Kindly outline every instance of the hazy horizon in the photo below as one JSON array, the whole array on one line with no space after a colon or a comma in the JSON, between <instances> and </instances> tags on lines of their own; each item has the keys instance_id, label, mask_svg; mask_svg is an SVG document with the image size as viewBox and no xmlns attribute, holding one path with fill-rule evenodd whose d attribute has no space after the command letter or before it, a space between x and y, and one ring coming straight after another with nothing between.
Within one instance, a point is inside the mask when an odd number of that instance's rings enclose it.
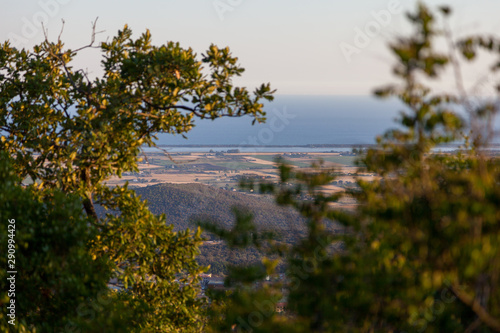
<instances>
[{"instance_id":1,"label":"hazy horizon","mask_svg":"<svg viewBox=\"0 0 500 333\"><path fill-rule=\"evenodd\" d=\"M403 12L415 9L417 1L387 0L360 0L348 3L291 1L280 0L271 2L261 0L247 1L232 1L222 0L179 2L165 2L150 0L140 2L122 1L119 5L115 2L64 0L43 0L35 2L7 1L0 15L0 40L4 41L8 39L21 47L30 47L43 40L42 21L51 40L56 40L62 28L61 20L65 21L62 39L69 47L74 48L89 44L92 23L98 16L96 44L109 39L127 23L137 37L147 29L151 30L154 44L160 44L169 41L179 41L183 47L191 47L200 55L213 43L222 46L229 46L246 71L236 83L251 88L267 81L281 94L292 95L368 95L374 87L393 81L391 67L394 61L385 45L395 37L410 30ZM478 33L489 33L497 31L500 25L495 13L500 12L500 3L489 0L469 1L460 0L448 3L454 11L450 24L457 37ZM88 70L91 75L98 75L100 71L100 54L95 50L85 50L77 59L75 66ZM469 87L484 74L474 69L465 71L465 79ZM453 86L453 76L449 73L436 86ZM434 8L447 2L433 0L425 2Z\"/></svg>"}]
</instances>

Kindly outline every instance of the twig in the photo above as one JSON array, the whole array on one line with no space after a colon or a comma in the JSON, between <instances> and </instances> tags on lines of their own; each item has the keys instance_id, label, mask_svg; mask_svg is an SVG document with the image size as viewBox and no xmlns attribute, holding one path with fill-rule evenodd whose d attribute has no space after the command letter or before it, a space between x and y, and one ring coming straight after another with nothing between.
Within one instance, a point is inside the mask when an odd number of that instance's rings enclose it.
<instances>
[{"instance_id":1,"label":"twig","mask_svg":"<svg viewBox=\"0 0 500 333\"><path fill-rule=\"evenodd\" d=\"M43 20L41 23L42 29L43 35L44 33L45 41L48 42L48 29L45 28Z\"/></svg>"},{"instance_id":2,"label":"twig","mask_svg":"<svg viewBox=\"0 0 500 333\"><path fill-rule=\"evenodd\" d=\"M73 52L77 52L87 48L93 47L93 45L95 41L95 37L97 33L100 33L104 31L96 32L96 26L98 18L98 16L95 21L92 24L92 29L91 40L89 44L81 47L77 49L73 50Z\"/></svg>"},{"instance_id":3,"label":"twig","mask_svg":"<svg viewBox=\"0 0 500 333\"><path fill-rule=\"evenodd\" d=\"M58 42L62 41L61 40L61 37L63 32L65 23L64 19L61 19L62 23L61 31L60 32L58 38Z\"/></svg>"}]
</instances>

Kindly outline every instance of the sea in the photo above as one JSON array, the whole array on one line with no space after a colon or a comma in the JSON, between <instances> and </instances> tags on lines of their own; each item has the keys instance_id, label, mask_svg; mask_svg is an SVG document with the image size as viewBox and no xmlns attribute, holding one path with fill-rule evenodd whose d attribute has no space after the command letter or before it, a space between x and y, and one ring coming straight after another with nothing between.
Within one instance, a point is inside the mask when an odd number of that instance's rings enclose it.
<instances>
[{"instance_id":1,"label":"sea","mask_svg":"<svg viewBox=\"0 0 500 333\"><path fill-rule=\"evenodd\" d=\"M351 147L374 144L377 136L382 134L389 129L398 128L396 121L404 107L400 102L394 99L381 99L371 96L308 96L278 95L273 102L265 102L264 107L267 119L265 123L256 123L252 126L252 117L246 116L235 118L226 117L213 120L205 119L196 119L194 128L183 137L181 135L159 134L156 143L165 147L172 151L206 151L223 146L230 146L238 148L242 151L326 151L321 145L333 145L337 147L326 150L346 151ZM496 119L494 127L500 130L500 119ZM498 137L494 142L499 143Z\"/></svg>"}]
</instances>

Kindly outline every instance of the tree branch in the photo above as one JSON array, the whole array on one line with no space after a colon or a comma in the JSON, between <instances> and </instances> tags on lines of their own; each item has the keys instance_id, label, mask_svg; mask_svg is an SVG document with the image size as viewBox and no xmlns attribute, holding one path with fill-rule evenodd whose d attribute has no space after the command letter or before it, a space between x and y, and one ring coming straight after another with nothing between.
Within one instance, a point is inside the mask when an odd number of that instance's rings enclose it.
<instances>
[{"instance_id":1,"label":"tree branch","mask_svg":"<svg viewBox=\"0 0 500 333\"><path fill-rule=\"evenodd\" d=\"M94 41L95 43L95 38L96 34L101 32L103 31L96 32L96 26L98 18L98 16L92 24L92 29L91 40L89 44L81 47L77 49L72 51L73 52L77 52L87 48L93 47Z\"/></svg>"},{"instance_id":2,"label":"tree branch","mask_svg":"<svg viewBox=\"0 0 500 333\"><path fill-rule=\"evenodd\" d=\"M175 105L161 106L153 103L149 100L145 98L142 98L142 101L151 107L160 110L179 109L185 110L191 112L195 112L195 108L191 108L186 106L180 105Z\"/></svg>"},{"instance_id":3,"label":"tree branch","mask_svg":"<svg viewBox=\"0 0 500 333\"><path fill-rule=\"evenodd\" d=\"M469 295L465 292L461 290L457 285L452 285L451 288L452 292L466 305L470 307L483 323L496 332L500 332L500 321L489 314L485 308L483 308L477 300Z\"/></svg>"},{"instance_id":4,"label":"tree branch","mask_svg":"<svg viewBox=\"0 0 500 333\"><path fill-rule=\"evenodd\" d=\"M205 118L205 115L199 112L198 112L196 107L193 108L182 105L174 105L162 106L155 104L148 100L143 98L142 101L151 107L160 110L179 109L191 112L195 115L200 118ZM240 106L238 113L237 111L232 114L222 114L218 115L218 118L225 117L237 117L240 110L241 111L242 110ZM145 116L149 116L153 117L157 119L160 117L158 116L154 116L149 114L141 113L138 115Z\"/></svg>"},{"instance_id":5,"label":"tree branch","mask_svg":"<svg viewBox=\"0 0 500 333\"><path fill-rule=\"evenodd\" d=\"M92 200L92 194L89 190L87 192L84 199L83 200L83 205L88 217L90 217L96 221L98 221L99 220ZM81 169L80 176L80 177L87 188L90 188L90 171L87 167L86 169Z\"/></svg>"}]
</instances>

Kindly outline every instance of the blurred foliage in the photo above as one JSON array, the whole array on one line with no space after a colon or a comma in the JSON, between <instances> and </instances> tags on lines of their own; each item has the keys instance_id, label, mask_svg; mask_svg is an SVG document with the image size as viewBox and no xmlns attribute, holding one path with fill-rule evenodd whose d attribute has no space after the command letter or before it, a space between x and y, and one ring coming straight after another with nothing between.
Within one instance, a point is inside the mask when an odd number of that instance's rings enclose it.
<instances>
[{"instance_id":1,"label":"blurred foliage","mask_svg":"<svg viewBox=\"0 0 500 333\"><path fill-rule=\"evenodd\" d=\"M448 28L438 28L436 15L420 2L416 11L406 15L415 30L410 36L399 38L389 46L396 59L394 73L401 83L376 90L377 96L397 98L406 106L399 120L399 129L389 131L377 140L377 146L368 150L358 161L360 172L374 172L380 177L370 182L358 178L359 187L345 194L356 198L358 205L354 212L338 211L330 205L341 195L325 195L320 191L336 174L319 168L309 173L297 172L281 160L281 183L277 185L264 183L245 185L274 195L277 203L293 207L307 219L308 234L296 245L281 247L269 240L267 256L278 255L287 263L286 277L279 282L264 282L258 266L235 270L228 280L241 282L224 300L216 298L214 308L223 312L223 316L213 316L210 325L214 331L284 332L500 332L500 186L500 167L498 159L489 156L485 145L493 135L489 122L497 111L496 105L488 99L478 100L466 94L459 74L461 63L455 54L462 50L468 60L482 49L498 55L500 50L494 40L474 37L459 43L453 42ZM423 83L438 77L451 65L456 70L457 90L455 95L436 94ZM266 302L277 305L274 295L281 291L288 308L285 316L255 307ZM439 144L458 140L465 142L464 149L459 153L439 154L431 150ZM333 235L323 226L328 219L339 221L348 231L344 236ZM235 229L225 233L216 230L218 235L226 237L230 243L251 227L246 224L244 230ZM447 52L437 51L441 39L451 46ZM341 240L344 251L332 252L330 248ZM447 6L439 9L445 20L452 12ZM466 109L469 120L462 118L455 112L460 108ZM302 193L308 193L313 200L301 200ZM267 275L273 276L273 269Z\"/></svg>"},{"instance_id":2,"label":"blurred foliage","mask_svg":"<svg viewBox=\"0 0 500 333\"><path fill-rule=\"evenodd\" d=\"M88 227L96 231L89 240L89 252L95 260L107 262L121 292L119 298L125 298L128 309L135 313L133 327L141 331L201 331L204 319L204 299L199 297L199 275L204 269L197 264L195 258L202 240L200 231L173 231L173 227L166 224L165 217L153 215L136 194L126 186L108 188L104 182L112 176L120 176L125 172L137 172L141 145L155 146L155 135L159 133L184 134L194 127L195 119L248 116L259 122L266 120L261 101L274 99L269 85L262 85L251 94L246 88L233 86L232 80L244 72L228 49L212 45L201 57L173 42L154 47L149 30L133 40L131 28L125 26L114 38L101 44L103 75L92 79L85 71L73 68L72 61L82 50L94 47L95 29L90 44L77 50L66 49L60 39L54 43L47 40L29 50L12 48L8 41L0 45L0 149L14 158L11 167L20 179L30 178L39 190L51 189L78 196L88 219ZM96 212L96 204L109 212L101 219ZM104 270L102 277L110 278ZM57 267L43 267L48 271Z\"/></svg>"}]
</instances>

